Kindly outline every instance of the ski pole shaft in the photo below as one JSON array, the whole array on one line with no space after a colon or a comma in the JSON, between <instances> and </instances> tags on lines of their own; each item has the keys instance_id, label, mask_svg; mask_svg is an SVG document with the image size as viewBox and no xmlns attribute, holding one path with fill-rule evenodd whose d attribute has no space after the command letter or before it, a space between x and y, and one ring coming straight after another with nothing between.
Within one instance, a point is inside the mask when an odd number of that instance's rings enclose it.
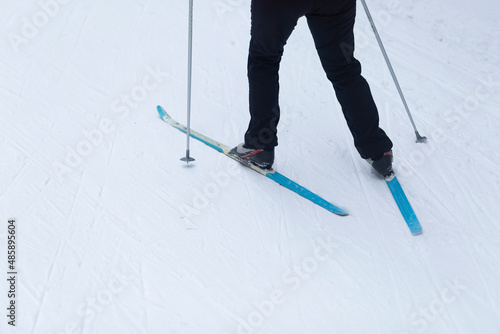
<instances>
[{"instance_id":1,"label":"ski pole shaft","mask_svg":"<svg viewBox=\"0 0 500 334\"><path fill-rule=\"evenodd\" d=\"M416 142L426 142L427 138L425 136L421 136L418 131L412 116L401 88L388 56L385 50L384 46L377 30L373 19L366 3L365 0L361 0L363 6L369 21L378 43L386 63L388 67L394 82L407 113L416 135Z\"/></svg>"},{"instance_id":2,"label":"ski pole shaft","mask_svg":"<svg viewBox=\"0 0 500 334\"><path fill-rule=\"evenodd\" d=\"M180 159L188 163L195 160L194 158L190 157L190 129L191 107L191 97L192 75L192 53L193 19L193 0L189 0L189 4L188 41L188 69L187 92L187 129L186 156Z\"/></svg>"}]
</instances>

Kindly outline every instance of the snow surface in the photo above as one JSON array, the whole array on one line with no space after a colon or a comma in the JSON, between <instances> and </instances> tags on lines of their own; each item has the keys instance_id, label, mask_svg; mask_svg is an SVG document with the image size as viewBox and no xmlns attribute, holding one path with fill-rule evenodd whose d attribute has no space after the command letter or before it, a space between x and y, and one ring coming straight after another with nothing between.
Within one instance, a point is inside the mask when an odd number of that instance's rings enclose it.
<instances>
[{"instance_id":1,"label":"snow surface","mask_svg":"<svg viewBox=\"0 0 500 334\"><path fill-rule=\"evenodd\" d=\"M415 144L413 131L361 6L356 27L357 53L380 110L382 126L395 142L395 168L425 232L412 237L386 186L357 154L330 85L321 69L305 20L300 21L285 50L281 71L281 103L283 113L275 169L351 212L348 217L338 217L193 140L190 149L197 162L188 167L178 160L184 153L186 137L160 120L155 105L162 105L175 119L185 123L186 95L188 2L171 0L77 1L60 0L2 1L0 77L0 241L2 271L7 273L7 220L13 216L18 221L17 327L7 325L7 281L0 284L1 333L483 333L500 333L500 180L499 175L500 33L498 1L373 0L368 2L421 134L429 138L428 144ZM240 142L248 121L246 60L249 37L249 0L195 1L192 128L230 146Z\"/></svg>"}]
</instances>

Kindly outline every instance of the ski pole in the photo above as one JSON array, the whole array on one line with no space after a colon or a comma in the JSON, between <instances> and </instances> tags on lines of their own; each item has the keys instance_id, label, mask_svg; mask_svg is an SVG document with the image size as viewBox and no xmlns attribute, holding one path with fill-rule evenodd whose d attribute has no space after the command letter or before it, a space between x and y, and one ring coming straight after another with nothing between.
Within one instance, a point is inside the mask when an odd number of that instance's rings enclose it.
<instances>
[{"instance_id":1,"label":"ski pole","mask_svg":"<svg viewBox=\"0 0 500 334\"><path fill-rule=\"evenodd\" d=\"M187 137L186 152L186 156L180 159L188 164L196 159L190 157L190 149L189 145L190 141L190 128L191 106L191 89L192 67L192 46L193 24L193 0L189 0L189 4L188 41L188 73L187 96L187 132L186 130Z\"/></svg>"},{"instance_id":2,"label":"ski pole","mask_svg":"<svg viewBox=\"0 0 500 334\"><path fill-rule=\"evenodd\" d=\"M418 131L404 96L392 66L384 47L375 25L374 21L371 15L365 0L361 0L363 6L367 16L370 22L371 26L383 55L395 84L402 101L407 113L416 135L416 142L419 143L419 142L424 143L428 140L425 136L421 136Z\"/></svg>"}]
</instances>

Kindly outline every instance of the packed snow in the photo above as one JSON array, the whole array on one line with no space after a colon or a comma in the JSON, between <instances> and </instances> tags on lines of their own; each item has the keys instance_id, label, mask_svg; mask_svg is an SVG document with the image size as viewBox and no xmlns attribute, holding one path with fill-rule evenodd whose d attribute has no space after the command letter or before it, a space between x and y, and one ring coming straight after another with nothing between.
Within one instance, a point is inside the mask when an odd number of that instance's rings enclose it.
<instances>
[{"instance_id":1,"label":"packed snow","mask_svg":"<svg viewBox=\"0 0 500 334\"><path fill-rule=\"evenodd\" d=\"M300 20L286 47L280 71L282 119L274 169L350 212L348 217L338 217L195 140L190 141L191 155L197 160L189 166L179 160L185 153L187 137L161 120L155 109L159 104L181 123L186 123L188 1L136 0L77 1L63 0L3 1L0 13L1 48L0 59L0 267L6 278L0 286L1 333L149 333L274 333L411 334L415 333L500 334L500 137L500 6L497 1L369 0L368 3L420 133L428 137L428 143L419 145L362 7L358 5L356 53L380 111L381 124L394 142L395 171L422 225L423 235L412 236L386 185L358 155L331 86L322 69L304 18ZM246 67L250 25L250 0L195 1L191 127L231 147L241 142L249 119ZM15 259L13 270L8 262L9 220L15 219Z\"/></svg>"}]
</instances>

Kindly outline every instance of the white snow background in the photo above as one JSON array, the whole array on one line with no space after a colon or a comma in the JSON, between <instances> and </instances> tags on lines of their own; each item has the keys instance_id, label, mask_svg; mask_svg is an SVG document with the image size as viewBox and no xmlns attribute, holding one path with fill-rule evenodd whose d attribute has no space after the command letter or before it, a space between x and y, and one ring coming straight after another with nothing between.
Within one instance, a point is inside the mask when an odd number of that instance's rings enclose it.
<instances>
[{"instance_id":1,"label":"white snow background","mask_svg":"<svg viewBox=\"0 0 500 334\"><path fill-rule=\"evenodd\" d=\"M423 226L423 235L412 237L386 185L356 153L330 83L322 70L305 20L301 18L285 49L280 75L282 117L275 169L350 212L348 217L336 216L198 142L191 140L191 155L197 159L189 168L179 160L185 153L186 136L160 120L155 107L161 104L177 121L186 122L188 0L23 1L3 0L0 12L0 269L7 274L7 220L17 218L17 247L16 328L7 324L7 279L0 284L0 333L379 333L500 334L500 138L500 6L497 1L372 0L368 2L421 134L429 138L428 144L418 144L362 7L358 5L356 57L360 60L380 111L381 125L394 141L395 170ZM250 0L195 1L192 128L230 146L240 143L248 121L246 63L250 24Z\"/></svg>"}]
</instances>

